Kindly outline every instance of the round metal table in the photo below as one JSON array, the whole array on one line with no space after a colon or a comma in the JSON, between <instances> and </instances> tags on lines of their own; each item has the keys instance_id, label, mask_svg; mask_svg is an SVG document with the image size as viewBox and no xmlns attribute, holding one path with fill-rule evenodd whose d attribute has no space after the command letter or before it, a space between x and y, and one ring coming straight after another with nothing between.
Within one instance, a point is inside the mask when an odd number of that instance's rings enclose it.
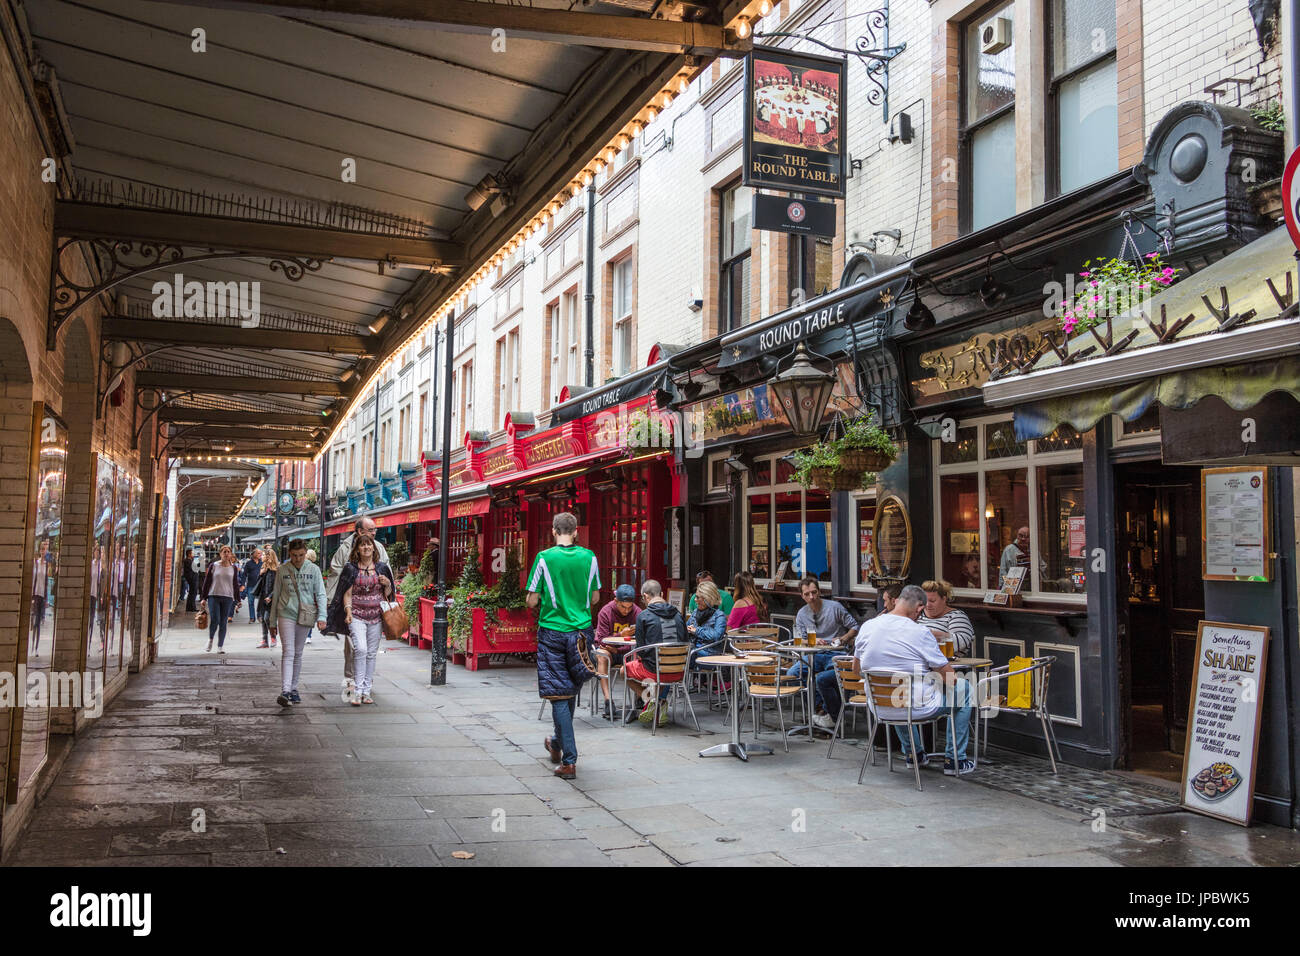
<instances>
[{"instance_id":1,"label":"round metal table","mask_svg":"<svg viewBox=\"0 0 1300 956\"><path fill-rule=\"evenodd\" d=\"M738 693L737 681L733 681L733 691L730 696L731 741L701 750L699 756L704 757L732 755L746 762L750 754L773 754L772 749L756 744L746 745L740 741L738 720L739 710L737 705ZM774 657L765 654L747 653L743 658L732 654L725 654L700 657L696 660L697 664L731 668L739 670L751 664L766 664L772 662Z\"/></svg>"}]
</instances>

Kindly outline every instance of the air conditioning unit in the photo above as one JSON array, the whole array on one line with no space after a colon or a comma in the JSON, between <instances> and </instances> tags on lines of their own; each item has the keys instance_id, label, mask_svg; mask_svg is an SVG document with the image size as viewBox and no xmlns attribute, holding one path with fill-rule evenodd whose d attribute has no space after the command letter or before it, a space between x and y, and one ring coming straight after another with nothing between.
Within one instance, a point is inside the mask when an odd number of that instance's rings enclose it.
<instances>
[{"instance_id":1,"label":"air conditioning unit","mask_svg":"<svg viewBox=\"0 0 1300 956\"><path fill-rule=\"evenodd\" d=\"M980 49L983 54L994 55L1007 49L1012 44L1012 22L1009 18L1000 16L991 18L980 26Z\"/></svg>"}]
</instances>

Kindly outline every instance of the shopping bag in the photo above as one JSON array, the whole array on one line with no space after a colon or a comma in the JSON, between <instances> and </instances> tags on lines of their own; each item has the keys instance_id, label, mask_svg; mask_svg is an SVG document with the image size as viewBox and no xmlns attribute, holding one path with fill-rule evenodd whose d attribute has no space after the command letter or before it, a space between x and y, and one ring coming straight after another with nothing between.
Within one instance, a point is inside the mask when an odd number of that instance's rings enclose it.
<instances>
[{"instance_id":1,"label":"shopping bag","mask_svg":"<svg viewBox=\"0 0 1300 956\"><path fill-rule=\"evenodd\" d=\"M209 626L209 616L207 610L199 610L195 617L195 627L200 630L207 630Z\"/></svg>"},{"instance_id":2,"label":"shopping bag","mask_svg":"<svg viewBox=\"0 0 1300 956\"><path fill-rule=\"evenodd\" d=\"M1028 672L1007 677L1007 708L1028 709L1032 707L1032 681L1034 676L1032 672ZM1016 656L1009 661L1009 672L1027 669L1033 665L1033 660L1029 658Z\"/></svg>"},{"instance_id":3,"label":"shopping bag","mask_svg":"<svg viewBox=\"0 0 1300 956\"><path fill-rule=\"evenodd\" d=\"M391 640L402 640L404 634L410 627L409 619L404 609L397 603L381 602L381 619L382 629L385 637Z\"/></svg>"}]
</instances>

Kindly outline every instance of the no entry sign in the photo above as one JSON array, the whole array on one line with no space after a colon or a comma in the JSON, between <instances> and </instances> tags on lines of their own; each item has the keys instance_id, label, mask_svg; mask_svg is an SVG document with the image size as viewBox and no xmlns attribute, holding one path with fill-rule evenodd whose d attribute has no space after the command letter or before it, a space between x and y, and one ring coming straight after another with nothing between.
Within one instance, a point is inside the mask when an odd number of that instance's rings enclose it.
<instances>
[{"instance_id":1,"label":"no entry sign","mask_svg":"<svg viewBox=\"0 0 1300 956\"><path fill-rule=\"evenodd\" d=\"M1294 244L1300 251L1300 184L1297 180L1297 169L1300 165L1300 146L1290 156L1286 165L1282 181L1282 196L1286 226Z\"/></svg>"}]
</instances>

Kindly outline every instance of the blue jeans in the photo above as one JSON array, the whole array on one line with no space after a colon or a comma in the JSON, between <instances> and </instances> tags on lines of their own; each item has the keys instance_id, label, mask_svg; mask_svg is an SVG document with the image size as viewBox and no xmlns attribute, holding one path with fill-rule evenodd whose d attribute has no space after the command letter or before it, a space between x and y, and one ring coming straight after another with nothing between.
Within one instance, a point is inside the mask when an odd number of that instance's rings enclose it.
<instances>
[{"instance_id":1,"label":"blue jeans","mask_svg":"<svg viewBox=\"0 0 1300 956\"><path fill-rule=\"evenodd\" d=\"M971 685L966 679L958 678L952 688L946 691L946 698L941 709L950 709L954 695L956 702L955 715L949 722L945 752L948 759L961 760L966 758L970 732L971 715L973 700ZM911 751L905 727L895 726L902 750L905 756ZM916 737L915 745L919 750L923 747L920 728L913 727L913 732ZM913 711L913 719L925 719ZM921 712L927 716L932 716L937 711ZM956 746L956 756L954 756L954 742Z\"/></svg>"},{"instance_id":2,"label":"blue jeans","mask_svg":"<svg viewBox=\"0 0 1300 956\"><path fill-rule=\"evenodd\" d=\"M209 642L218 636L218 646L223 648L226 637L228 621L233 614L234 608L234 599L230 597L216 596L208 596L207 602L209 617Z\"/></svg>"},{"instance_id":3,"label":"blue jeans","mask_svg":"<svg viewBox=\"0 0 1300 956\"><path fill-rule=\"evenodd\" d=\"M842 704L841 697L834 667L818 674L815 678L815 697L821 701L825 710L832 720L838 719Z\"/></svg>"},{"instance_id":4,"label":"blue jeans","mask_svg":"<svg viewBox=\"0 0 1300 956\"><path fill-rule=\"evenodd\" d=\"M252 593L254 585L248 588L246 592L246 599L248 603L250 617L249 618L249 623L256 623L258 620L258 599Z\"/></svg>"},{"instance_id":5,"label":"blue jeans","mask_svg":"<svg viewBox=\"0 0 1300 956\"><path fill-rule=\"evenodd\" d=\"M833 668L833 659L837 652L818 652L813 657L813 675L819 675L828 670ZM806 659L802 659L792 666L785 674L789 678L804 683L806 671ZM814 692L814 702L816 706L825 708L824 699L819 688L815 687ZM834 696L838 697L838 692Z\"/></svg>"},{"instance_id":6,"label":"blue jeans","mask_svg":"<svg viewBox=\"0 0 1300 956\"><path fill-rule=\"evenodd\" d=\"M562 752L562 765L576 765L577 754L576 743L573 724L573 715L575 698L566 698L551 701L555 738Z\"/></svg>"}]
</instances>

